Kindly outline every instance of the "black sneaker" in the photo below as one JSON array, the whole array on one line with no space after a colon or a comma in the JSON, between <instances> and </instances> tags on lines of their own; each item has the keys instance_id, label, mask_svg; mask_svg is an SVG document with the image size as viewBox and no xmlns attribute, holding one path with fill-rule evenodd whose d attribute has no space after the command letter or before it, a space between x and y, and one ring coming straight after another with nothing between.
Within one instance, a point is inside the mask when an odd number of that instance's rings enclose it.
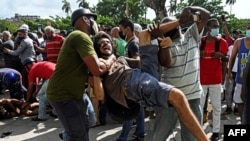
<instances>
[{"instance_id":1,"label":"black sneaker","mask_svg":"<svg viewBox=\"0 0 250 141\"><path fill-rule=\"evenodd\" d=\"M63 133L59 133L59 137L62 141L63 139Z\"/></svg>"},{"instance_id":2,"label":"black sneaker","mask_svg":"<svg viewBox=\"0 0 250 141\"><path fill-rule=\"evenodd\" d=\"M219 139L219 133L213 133L211 137L210 136L211 141L218 141Z\"/></svg>"},{"instance_id":3,"label":"black sneaker","mask_svg":"<svg viewBox=\"0 0 250 141\"><path fill-rule=\"evenodd\" d=\"M239 116L238 108L235 107L233 111L234 115Z\"/></svg>"},{"instance_id":4,"label":"black sneaker","mask_svg":"<svg viewBox=\"0 0 250 141\"><path fill-rule=\"evenodd\" d=\"M131 141L146 141L142 138L138 137L137 137L132 140L128 140Z\"/></svg>"},{"instance_id":5,"label":"black sneaker","mask_svg":"<svg viewBox=\"0 0 250 141\"><path fill-rule=\"evenodd\" d=\"M224 113L224 114L228 115L226 114L231 114L232 113L232 109L229 107L227 107Z\"/></svg>"},{"instance_id":6,"label":"black sneaker","mask_svg":"<svg viewBox=\"0 0 250 141\"><path fill-rule=\"evenodd\" d=\"M49 114L49 115L54 118L58 118L58 116L52 113Z\"/></svg>"},{"instance_id":7,"label":"black sneaker","mask_svg":"<svg viewBox=\"0 0 250 141\"><path fill-rule=\"evenodd\" d=\"M36 117L30 119L33 121L46 121L48 119L41 119L36 116Z\"/></svg>"}]
</instances>

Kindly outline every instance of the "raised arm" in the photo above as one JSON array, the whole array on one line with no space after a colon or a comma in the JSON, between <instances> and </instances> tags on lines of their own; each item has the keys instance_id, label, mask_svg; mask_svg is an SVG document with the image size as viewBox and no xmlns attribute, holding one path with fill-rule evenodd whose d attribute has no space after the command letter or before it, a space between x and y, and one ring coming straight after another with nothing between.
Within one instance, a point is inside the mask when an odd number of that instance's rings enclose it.
<instances>
[{"instance_id":1,"label":"raised arm","mask_svg":"<svg viewBox=\"0 0 250 141\"><path fill-rule=\"evenodd\" d=\"M181 26L183 24L191 23L192 22L196 22L198 28L199 34L203 29L204 27L210 17L210 12L207 10L201 7L195 6L189 6L185 8L184 8L181 14L180 18L180 22Z\"/></svg>"},{"instance_id":2,"label":"raised arm","mask_svg":"<svg viewBox=\"0 0 250 141\"><path fill-rule=\"evenodd\" d=\"M141 46L151 44L151 40L156 37L152 37L149 31L149 29L146 29L142 31L139 34L139 46ZM170 31L180 25L179 22L179 20L171 22L161 24L159 25L159 29L164 33Z\"/></svg>"}]
</instances>

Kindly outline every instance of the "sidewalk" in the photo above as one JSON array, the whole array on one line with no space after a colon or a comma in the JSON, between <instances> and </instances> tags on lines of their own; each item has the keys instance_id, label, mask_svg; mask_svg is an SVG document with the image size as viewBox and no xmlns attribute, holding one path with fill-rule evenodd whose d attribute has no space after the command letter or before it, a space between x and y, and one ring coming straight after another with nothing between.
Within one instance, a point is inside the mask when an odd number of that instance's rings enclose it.
<instances>
[{"instance_id":1,"label":"sidewalk","mask_svg":"<svg viewBox=\"0 0 250 141\"><path fill-rule=\"evenodd\" d=\"M12 119L0 121L0 137L0 141L59 141L61 140L58 135L63 129L58 119L55 119L51 117L46 121L42 122L31 121L31 117L20 116ZM119 135L121 130L121 125L114 121L109 117L107 117L107 125L91 128L89 132L90 141L115 141ZM221 129L222 137L220 141L224 140L223 139L224 125L235 124L240 124L240 118L234 115L235 114L231 114L226 116L227 120L222 120L221 125ZM153 127L152 129L153 123L152 119L151 122L147 117L145 125L145 130L147 134L145 137L145 141L152 141ZM181 141L179 133L180 129L178 125L172 134L166 141ZM210 123L205 123L203 127L209 138L212 133L212 129L209 124ZM130 133L129 139L133 139L132 135L134 132L135 128L132 128L132 132L131 130ZM1 136L7 132L11 132L11 134L3 138ZM222 102L222 113L225 109L225 104L226 103ZM4 97L0 94L0 98Z\"/></svg>"}]
</instances>

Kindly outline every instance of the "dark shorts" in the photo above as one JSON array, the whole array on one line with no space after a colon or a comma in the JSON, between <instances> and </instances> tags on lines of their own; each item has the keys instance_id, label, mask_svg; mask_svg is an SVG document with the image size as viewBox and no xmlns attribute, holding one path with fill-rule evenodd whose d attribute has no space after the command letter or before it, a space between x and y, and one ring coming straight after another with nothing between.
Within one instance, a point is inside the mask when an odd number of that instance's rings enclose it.
<instances>
[{"instance_id":1,"label":"dark shorts","mask_svg":"<svg viewBox=\"0 0 250 141\"><path fill-rule=\"evenodd\" d=\"M124 84L127 94L127 98L137 102L139 102L146 106L150 107L161 106L165 107L169 107L169 104L167 99L168 97L169 92L173 86L165 83L160 82L154 77L138 69L133 69L130 76L124 80Z\"/></svg>"}]
</instances>

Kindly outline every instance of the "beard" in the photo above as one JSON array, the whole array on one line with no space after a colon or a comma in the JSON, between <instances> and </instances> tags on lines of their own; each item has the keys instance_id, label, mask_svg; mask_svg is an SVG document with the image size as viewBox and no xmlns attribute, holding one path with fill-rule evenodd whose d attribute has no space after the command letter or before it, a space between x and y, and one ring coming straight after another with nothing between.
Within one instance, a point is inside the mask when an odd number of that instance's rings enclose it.
<instances>
[{"instance_id":1,"label":"beard","mask_svg":"<svg viewBox=\"0 0 250 141\"><path fill-rule=\"evenodd\" d=\"M100 52L101 56L108 57L112 55L112 53L101 53Z\"/></svg>"}]
</instances>

